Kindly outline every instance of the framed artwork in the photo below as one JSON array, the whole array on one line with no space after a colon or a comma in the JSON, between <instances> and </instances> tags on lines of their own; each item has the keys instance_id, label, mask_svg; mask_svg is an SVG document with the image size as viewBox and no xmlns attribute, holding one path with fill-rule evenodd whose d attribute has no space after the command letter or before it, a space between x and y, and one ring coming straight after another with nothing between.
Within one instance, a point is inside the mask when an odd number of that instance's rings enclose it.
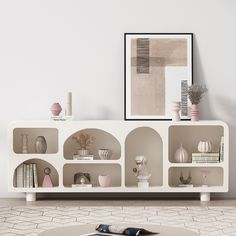
<instances>
[{"instance_id":1,"label":"framed artwork","mask_svg":"<svg viewBox=\"0 0 236 236\"><path fill-rule=\"evenodd\" d=\"M125 79L124 84L125 88L124 109L125 120L171 120L172 116L171 105L173 101L181 101L181 112L180 110L181 119L185 120L189 119L190 104L187 93L188 86L192 85L193 81L192 79L193 73L193 57L192 53L193 35L192 33L125 33L124 38L125 60Z\"/></svg>"}]
</instances>

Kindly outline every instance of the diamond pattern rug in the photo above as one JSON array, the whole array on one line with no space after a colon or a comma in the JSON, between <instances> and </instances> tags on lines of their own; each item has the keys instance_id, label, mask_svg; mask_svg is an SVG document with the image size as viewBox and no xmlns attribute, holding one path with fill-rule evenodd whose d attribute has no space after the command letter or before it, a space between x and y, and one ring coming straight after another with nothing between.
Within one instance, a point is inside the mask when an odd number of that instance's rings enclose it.
<instances>
[{"instance_id":1,"label":"diamond pattern rug","mask_svg":"<svg viewBox=\"0 0 236 236\"><path fill-rule=\"evenodd\" d=\"M146 206L140 207L136 206L132 207L121 207L117 206L99 207L39 207L38 206L10 207L0 206L0 235L11 236L19 235L34 236L43 231L57 227L73 225L104 223L120 223L127 222L131 224L134 223L145 223L181 227L192 230L199 233L202 236L225 235L229 236L236 235L236 207L144 207Z\"/></svg>"}]
</instances>

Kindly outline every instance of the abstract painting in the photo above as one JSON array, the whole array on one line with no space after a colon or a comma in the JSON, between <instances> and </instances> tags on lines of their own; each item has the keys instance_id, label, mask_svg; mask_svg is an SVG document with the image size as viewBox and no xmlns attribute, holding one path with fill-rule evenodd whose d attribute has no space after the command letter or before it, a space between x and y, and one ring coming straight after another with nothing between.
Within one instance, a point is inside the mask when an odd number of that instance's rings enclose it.
<instances>
[{"instance_id":1,"label":"abstract painting","mask_svg":"<svg viewBox=\"0 0 236 236\"><path fill-rule=\"evenodd\" d=\"M189 111L190 103L188 100L187 92L188 86L192 85L192 47L193 33L182 33L176 34L172 33L168 34L160 33L125 33L125 120L170 120L172 115L171 108L172 101L181 101L181 119L189 119Z\"/></svg>"}]
</instances>

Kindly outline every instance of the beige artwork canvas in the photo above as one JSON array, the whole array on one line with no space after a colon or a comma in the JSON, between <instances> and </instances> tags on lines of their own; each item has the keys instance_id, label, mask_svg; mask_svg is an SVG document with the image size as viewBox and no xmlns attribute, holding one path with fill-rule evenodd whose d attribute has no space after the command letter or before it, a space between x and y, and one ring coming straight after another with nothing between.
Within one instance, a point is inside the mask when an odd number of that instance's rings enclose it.
<instances>
[{"instance_id":1,"label":"beige artwork canvas","mask_svg":"<svg viewBox=\"0 0 236 236\"><path fill-rule=\"evenodd\" d=\"M130 61L130 86L130 108L130 116L139 117L166 117L167 115L168 105L170 102L172 94L174 99L176 97L181 100L183 107L182 115L187 115L187 87L193 79L183 75L178 76L179 72L184 68L184 70L188 71L189 64L188 39L184 37L179 37L175 38L166 36L167 37L156 38L150 37L144 37L138 35L138 36L130 39L130 58L127 59ZM169 85L173 85L172 89Z\"/></svg>"},{"instance_id":2,"label":"beige artwork canvas","mask_svg":"<svg viewBox=\"0 0 236 236\"><path fill-rule=\"evenodd\" d=\"M131 115L165 115L166 110L165 105L165 66L187 66L187 39L175 39L163 38L159 39L151 38L138 38L131 40Z\"/></svg>"}]
</instances>

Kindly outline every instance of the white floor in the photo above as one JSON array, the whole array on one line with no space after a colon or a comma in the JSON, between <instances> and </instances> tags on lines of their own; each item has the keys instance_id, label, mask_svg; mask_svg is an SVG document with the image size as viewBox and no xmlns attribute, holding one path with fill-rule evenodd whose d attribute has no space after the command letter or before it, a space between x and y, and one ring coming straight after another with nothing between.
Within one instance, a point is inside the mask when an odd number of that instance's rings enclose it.
<instances>
[{"instance_id":1,"label":"white floor","mask_svg":"<svg viewBox=\"0 0 236 236\"><path fill-rule=\"evenodd\" d=\"M134 206L130 207L126 206L106 206L94 206L90 207L86 206L72 206L68 207L64 206L60 207L52 206L45 206L41 207L37 206L14 206L12 207L0 206L0 235L10 236L15 235L19 235L36 236L38 233L48 229L69 225L95 223L113 223L127 222L131 224L134 223L146 223L182 227L198 232L201 236L222 235L228 235L226 236L236 235L236 207L216 207L210 206L206 207L197 206L191 207L159 206L161 207L151 206L146 207L142 206Z\"/></svg>"}]
</instances>

